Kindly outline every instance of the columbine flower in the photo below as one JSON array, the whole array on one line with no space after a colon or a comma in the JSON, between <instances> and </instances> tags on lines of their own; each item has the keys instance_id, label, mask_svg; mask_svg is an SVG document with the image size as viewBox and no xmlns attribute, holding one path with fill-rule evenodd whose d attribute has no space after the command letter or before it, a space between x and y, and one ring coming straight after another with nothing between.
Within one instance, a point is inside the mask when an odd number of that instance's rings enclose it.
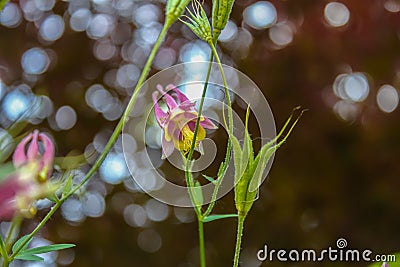
<instances>
[{"instance_id":1,"label":"columbine flower","mask_svg":"<svg viewBox=\"0 0 400 267\"><path fill-rule=\"evenodd\" d=\"M42 182L46 180L51 175L53 166L54 152L54 146L52 140L45 134L36 130L33 132L26 136L17 146L14 153L13 158L13 163L16 168L23 166L29 163L35 163L39 165L38 170L38 179ZM42 150L38 143L41 142L43 146Z\"/></svg>"},{"instance_id":2,"label":"columbine flower","mask_svg":"<svg viewBox=\"0 0 400 267\"><path fill-rule=\"evenodd\" d=\"M49 183L40 183L36 178L38 170L38 164L30 163L7 175L1 183L0 186L0 221L10 221L14 216L19 215L29 218L36 214L36 209L34 206L34 202L38 199L45 197L54 190L53 186Z\"/></svg>"},{"instance_id":3,"label":"columbine flower","mask_svg":"<svg viewBox=\"0 0 400 267\"><path fill-rule=\"evenodd\" d=\"M194 137L194 131L198 113L195 107L195 103L190 102L188 98L177 88L173 85L168 85L166 88L167 92L164 91L161 85L158 85L157 88L161 93L164 101L169 109L165 112L161 109L158 103L158 98L159 92L153 92L152 98L153 96L155 116L159 125L164 131L162 139L163 158L167 157L172 154L174 147L185 154L187 154L191 148ZM196 139L195 148L199 148L199 142L206 137L206 133L205 129L217 129L216 125L211 120L204 116L201 116L198 132ZM173 93L168 94L168 90Z\"/></svg>"}]
</instances>

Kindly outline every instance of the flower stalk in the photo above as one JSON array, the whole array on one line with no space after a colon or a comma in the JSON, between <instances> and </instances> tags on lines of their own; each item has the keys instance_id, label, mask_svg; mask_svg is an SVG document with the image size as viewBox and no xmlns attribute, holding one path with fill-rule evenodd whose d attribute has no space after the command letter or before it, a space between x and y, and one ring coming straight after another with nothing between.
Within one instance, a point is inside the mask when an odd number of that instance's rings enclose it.
<instances>
[{"instance_id":1,"label":"flower stalk","mask_svg":"<svg viewBox=\"0 0 400 267\"><path fill-rule=\"evenodd\" d=\"M201 192L201 188L196 184L195 186L191 170L191 161L196 145L197 136L201 119L201 115L209 79L214 57L217 61L224 85L225 93L227 99L229 122L229 135L233 135L233 118L232 105L226 79L222 65L215 47L218 37L213 35L209 21L204 10L199 2L195 1L193 5L194 13L188 10L189 16L185 16L187 21L180 20L191 29L198 37L206 42L210 47L212 51L210 57L209 65L203 90L200 102L199 112L194 132L194 140L185 162L185 175L189 193L191 199L195 209L199 225L200 261L202 267L205 266L205 260L203 228L203 223L206 222L215 205L217 194L223 178L226 172L231 155L232 146L230 138L228 141L226 156L224 162L222 163L215 181L215 185L210 203L204 213L202 211L202 203L198 201L197 197ZM228 214L220 217L219 218L233 217ZM226 24L227 18L224 25L218 24L220 27L224 28ZM213 21L221 21L217 18L213 17ZM215 4L213 1L213 8L215 8Z\"/></svg>"}]
</instances>

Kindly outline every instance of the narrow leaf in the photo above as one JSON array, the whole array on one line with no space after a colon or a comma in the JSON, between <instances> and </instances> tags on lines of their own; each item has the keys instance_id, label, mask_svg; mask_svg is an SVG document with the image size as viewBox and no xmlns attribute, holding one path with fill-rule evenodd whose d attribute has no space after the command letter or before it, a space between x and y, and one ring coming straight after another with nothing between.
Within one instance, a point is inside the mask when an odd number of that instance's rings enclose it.
<instances>
[{"instance_id":1,"label":"narrow leaf","mask_svg":"<svg viewBox=\"0 0 400 267\"><path fill-rule=\"evenodd\" d=\"M208 176L204 174L202 174L203 177L212 183L215 184L217 183L217 180L212 177Z\"/></svg>"},{"instance_id":2,"label":"narrow leaf","mask_svg":"<svg viewBox=\"0 0 400 267\"><path fill-rule=\"evenodd\" d=\"M213 215L210 215L204 218L203 221L204 222L209 222L221 219L237 217L239 215L235 214L217 214Z\"/></svg>"},{"instance_id":3,"label":"narrow leaf","mask_svg":"<svg viewBox=\"0 0 400 267\"><path fill-rule=\"evenodd\" d=\"M238 139L234 136L230 136L230 138L232 142L232 146L234 154L233 156L234 160L235 172L235 183L237 183L241 176L243 171L241 167L242 163L242 152Z\"/></svg>"},{"instance_id":4,"label":"narrow leaf","mask_svg":"<svg viewBox=\"0 0 400 267\"><path fill-rule=\"evenodd\" d=\"M12 248L12 252L16 251L17 248L24 242L28 239L28 235L24 235L26 236L23 236L15 242ZM21 251L25 250L28 246L32 239L28 241L23 247Z\"/></svg>"},{"instance_id":5,"label":"narrow leaf","mask_svg":"<svg viewBox=\"0 0 400 267\"><path fill-rule=\"evenodd\" d=\"M49 252L54 251L70 248L75 246L75 244L54 244L52 245L37 247L25 250L23 253L26 254L40 254Z\"/></svg>"},{"instance_id":6,"label":"narrow leaf","mask_svg":"<svg viewBox=\"0 0 400 267\"><path fill-rule=\"evenodd\" d=\"M255 170L254 168L253 176L250 183L248 192L253 192L258 189L261 183L261 179L268 162L272 156L274 152L278 149L279 145L274 145L276 146L270 147L271 148L266 147L261 150L257 156L260 160L255 161L256 166L254 166Z\"/></svg>"},{"instance_id":7,"label":"narrow leaf","mask_svg":"<svg viewBox=\"0 0 400 267\"><path fill-rule=\"evenodd\" d=\"M44 261L44 258L41 257L36 255L22 253L15 257L15 259L21 260L32 261Z\"/></svg>"},{"instance_id":8,"label":"narrow leaf","mask_svg":"<svg viewBox=\"0 0 400 267\"><path fill-rule=\"evenodd\" d=\"M241 170L245 170L248 164L251 164L253 160L253 147L249 132L248 131L248 121L250 109L249 110L249 106L247 109L245 123L245 133L242 156L241 166Z\"/></svg>"},{"instance_id":9,"label":"narrow leaf","mask_svg":"<svg viewBox=\"0 0 400 267\"><path fill-rule=\"evenodd\" d=\"M55 203L57 203L59 200L56 194L54 192L52 195L51 193L48 197L47 195L47 199Z\"/></svg>"}]
</instances>

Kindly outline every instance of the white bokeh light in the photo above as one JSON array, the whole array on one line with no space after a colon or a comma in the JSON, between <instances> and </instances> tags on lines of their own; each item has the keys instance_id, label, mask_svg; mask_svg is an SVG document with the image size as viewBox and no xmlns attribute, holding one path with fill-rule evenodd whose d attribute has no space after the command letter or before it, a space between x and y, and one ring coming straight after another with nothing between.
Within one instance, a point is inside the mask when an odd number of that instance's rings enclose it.
<instances>
[{"instance_id":1,"label":"white bokeh light","mask_svg":"<svg viewBox=\"0 0 400 267\"><path fill-rule=\"evenodd\" d=\"M0 23L4 26L11 28L17 27L20 24L22 20L22 14L17 4L11 2L6 4L1 12L0 19Z\"/></svg>"},{"instance_id":2,"label":"white bokeh light","mask_svg":"<svg viewBox=\"0 0 400 267\"><path fill-rule=\"evenodd\" d=\"M92 14L90 10L86 8L82 8L77 10L71 15L70 22L70 26L74 31L81 32L86 30L90 24L91 18L92 18Z\"/></svg>"},{"instance_id":3,"label":"white bokeh light","mask_svg":"<svg viewBox=\"0 0 400 267\"><path fill-rule=\"evenodd\" d=\"M293 41L293 31L289 24L283 23L279 23L281 24L274 25L269 31L269 36L273 43L274 43L280 47L283 47L289 44Z\"/></svg>"},{"instance_id":4,"label":"white bokeh light","mask_svg":"<svg viewBox=\"0 0 400 267\"><path fill-rule=\"evenodd\" d=\"M48 55L43 49L35 47L28 50L23 53L21 60L21 64L24 71L28 74L41 74L45 72L48 68L50 63L50 59Z\"/></svg>"},{"instance_id":5,"label":"white bokeh light","mask_svg":"<svg viewBox=\"0 0 400 267\"><path fill-rule=\"evenodd\" d=\"M104 161L100 167L100 174L102 179L106 182L112 184L116 184L120 183L123 179L127 177L129 174L123 155L118 153L109 153Z\"/></svg>"},{"instance_id":6,"label":"white bokeh light","mask_svg":"<svg viewBox=\"0 0 400 267\"><path fill-rule=\"evenodd\" d=\"M386 113L390 113L394 111L397 107L399 103L399 95L397 91L393 86L389 85L384 85L379 88L377 95L377 102L378 106L382 111Z\"/></svg>"},{"instance_id":7,"label":"white bokeh light","mask_svg":"<svg viewBox=\"0 0 400 267\"><path fill-rule=\"evenodd\" d=\"M333 90L336 96L340 97L341 99L356 102L361 102L365 100L368 96L370 91L369 82L367 77L364 73L356 72L355 73L345 74L340 74L337 76L333 85Z\"/></svg>"},{"instance_id":8,"label":"white bokeh light","mask_svg":"<svg viewBox=\"0 0 400 267\"><path fill-rule=\"evenodd\" d=\"M344 82L344 88L345 92L349 99L350 100L356 102L360 102L364 101L367 97L369 93L369 85L367 77L362 73L355 73L348 75L345 81Z\"/></svg>"},{"instance_id":9,"label":"white bokeh light","mask_svg":"<svg viewBox=\"0 0 400 267\"><path fill-rule=\"evenodd\" d=\"M54 15L52 15L48 16L43 22L40 27L39 32L42 38L47 41L54 41L58 39L63 35L65 27L63 18L61 16L52 14Z\"/></svg>"},{"instance_id":10,"label":"white bokeh light","mask_svg":"<svg viewBox=\"0 0 400 267\"><path fill-rule=\"evenodd\" d=\"M245 22L250 26L256 29L262 29L270 27L277 21L277 12L275 6L271 3L267 1L260 1L251 5L244 10L243 17Z\"/></svg>"},{"instance_id":11,"label":"white bokeh light","mask_svg":"<svg viewBox=\"0 0 400 267\"><path fill-rule=\"evenodd\" d=\"M58 127L63 130L68 130L72 128L76 123L77 119L77 115L75 111L72 107L68 106L61 106L57 111L55 117L56 122Z\"/></svg>"},{"instance_id":12,"label":"white bokeh light","mask_svg":"<svg viewBox=\"0 0 400 267\"><path fill-rule=\"evenodd\" d=\"M231 41L237 36L238 30L237 26L236 25L233 21L229 20L228 21L225 27L221 32L219 37L218 38L219 41L223 42L227 42Z\"/></svg>"},{"instance_id":13,"label":"white bokeh light","mask_svg":"<svg viewBox=\"0 0 400 267\"><path fill-rule=\"evenodd\" d=\"M338 2L329 2L325 7L324 11L324 15L325 19L330 26L335 27L340 27L345 25L349 22L350 16L350 12L348 8L343 4Z\"/></svg>"}]
</instances>

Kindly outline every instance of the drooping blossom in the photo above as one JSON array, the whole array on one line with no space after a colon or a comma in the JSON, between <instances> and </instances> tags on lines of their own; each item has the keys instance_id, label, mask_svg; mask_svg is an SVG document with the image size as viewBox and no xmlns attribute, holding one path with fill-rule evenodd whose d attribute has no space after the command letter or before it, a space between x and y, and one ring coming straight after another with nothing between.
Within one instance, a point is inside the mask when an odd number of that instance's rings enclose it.
<instances>
[{"instance_id":1,"label":"drooping blossom","mask_svg":"<svg viewBox=\"0 0 400 267\"><path fill-rule=\"evenodd\" d=\"M195 108L195 103L191 102L178 88L173 85L168 85L165 92L160 84L157 87L158 91L155 91L152 96L153 97L155 117L156 117L158 123L164 132L162 138L163 158L170 156L175 148L179 150L184 154L188 153L192 145L194 138L194 132L197 118L199 114ZM210 119L204 116L201 116L196 139L195 148L199 148L199 142L206 137L206 133L205 129L216 129L217 127ZM161 92L162 98L168 109L165 111L159 106L158 101L159 92L160 94Z\"/></svg>"},{"instance_id":2,"label":"drooping blossom","mask_svg":"<svg viewBox=\"0 0 400 267\"><path fill-rule=\"evenodd\" d=\"M45 197L54 190L53 186L49 183L43 183L38 181L37 177L38 169L38 165L34 163L29 163L7 175L0 184L0 221L10 221L15 215L20 215L27 218L30 218L36 214L36 209L34 205L36 200Z\"/></svg>"},{"instance_id":3,"label":"drooping blossom","mask_svg":"<svg viewBox=\"0 0 400 267\"><path fill-rule=\"evenodd\" d=\"M52 140L45 134L36 130L32 133L31 133L24 138L22 140L17 146L13 155L13 163L16 168L20 167L28 163L34 162L38 164L39 168L38 179L42 182L49 178L52 172L53 167L54 153L54 146ZM43 145L40 148L40 142Z\"/></svg>"},{"instance_id":4,"label":"drooping blossom","mask_svg":"<svg viewBox=\"0 0 400 267\"><path fill-rule=\"evenodd\" d=\"M50 138L45 134L36 130L24 138L17 146L13 155L13 162L15 170L9 173L5 177L1 177L0 190L0 221L11 220L14 216L19 215L28 218L32 217L36 212L34 204L36 200L46 197L55 190L55 186L47 179L52 175L54 155L54 145Z\"/></svg>"}]
</instances>

